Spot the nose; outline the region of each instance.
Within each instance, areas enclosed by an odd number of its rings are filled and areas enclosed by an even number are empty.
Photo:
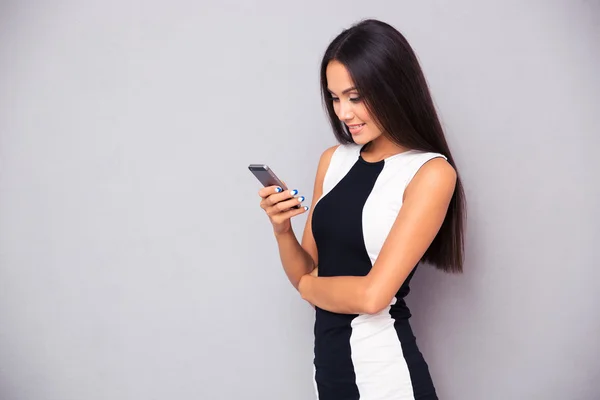
[[[339,115],[339,119],[343,121],[351,121],[353,118],[352,105],[348,102],[340,101]]]

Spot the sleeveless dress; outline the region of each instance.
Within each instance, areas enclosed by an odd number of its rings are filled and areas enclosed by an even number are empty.
[[[376,314],[342,314],[330,312],[316,307],[314,330],[314,383],[317,400],[432,400],[437,398],[428,367],[418,347],[409,323],[410,312],[403,299],[409,293],[409,283],[415,271],[415,266],[388,307]],[[422,165],[436,157],[447,158],[441,154],[412,150],[397,154],[377,162],[368,162],[361,157],[362,146],[354,144],[339,145],[333,155],[324,179],[322,196],[318,199],[313,211],[312,229],[318,252],[319,276],[366,276],[374,264],[401,207],[405,188]]]

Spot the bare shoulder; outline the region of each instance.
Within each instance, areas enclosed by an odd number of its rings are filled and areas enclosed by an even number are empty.
[[[329,164],[332,157],[336,150],[340,145],[339,144],[330,147],[325,150],[322,154],[320,159],[320,163],[324,163]]]
[[[326,149],[321,155],[319,162],[317,173],[317,175],[321,177],[322,178],[325,174],[328,168],[331,161],[331,159],[336,150],[340,145],[335,145]]]
[[[455,170],[453,166],[445,159],[441,157],[436,157],[424,163],[416,175],[417,176],[426,177],[423,179],[431,179],[445,181],[455,181],[457,175]]]
[[[407,195],[418,192],[433,192],[445,197],[452,196],[456,184],[457,176],[456,169],[445,159],[440,157],[436,157],[424,163],[417,172],[407,187],[406,192]]]

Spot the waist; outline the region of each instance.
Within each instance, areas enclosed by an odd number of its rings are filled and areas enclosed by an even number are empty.
[[[315,320],[315,340],[314,344],[315,366],[320,367],[333,367],[338,368],[350,359],[354,362],[362,362],[383,367],[388,363],[394,364],[397,360],[402,358],[403,351],[401,347],[405,347],[405,351],[412,353],[409,349],[416,348],[415,340],[407,317],[403,314],[397,319],[393,317],[389,310],[375,314],[363,314],[345,317],[347,323],[341,323],[343,319],[339,314],[335,314],[337,324],[331,323],[331,316],[322,310],[316,314],[322,314]]]
[[[357,336],[364,332],[370,332],[370,334],[375,334],[386,329],[393,329],[395,325],[407,325],[411,315],[409,309],[402,300],[401,304],[397,304],[389,307],[376,314],[344,314],[336,313],[321,309],[316,307],[314,327],[315,341],[329,340],[348,340],[351,335]]]

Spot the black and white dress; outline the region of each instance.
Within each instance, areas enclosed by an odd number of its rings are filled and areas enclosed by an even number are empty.
[[[437,398],[428,367],[418,347],[409,323],[410,312],[403,299],[409,293],[409,282],[414,273],[414,268],[389,306],[377,314],[339,314],[316,308],[314,358],[314,382],[318,400],[431,400]],[[313,211],[312,228],[318,251],[319,276],[365,276],[370,271],[401,208],[404,190],[417,171],[428,161],[437,157],[447,158],[441,154],[412,150],[394,155],[378,162],[368,162],[361,157],[362,146],[354,144],[339,145],[333,155],[324,179],[322,196],[318,200]]]

